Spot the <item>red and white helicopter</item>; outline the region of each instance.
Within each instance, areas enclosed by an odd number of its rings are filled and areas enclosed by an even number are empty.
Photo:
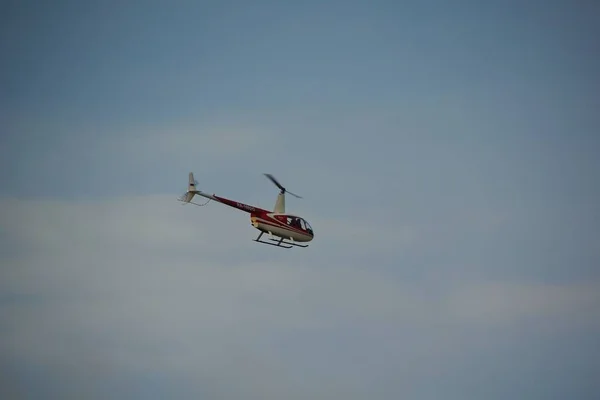
[[[285,212],[285,192],[289,193],[297,198],[301,197],[288,191],[270,174],[263,174],[268,178],[280,189],[273,211],[267,210],[228,199],[212,194],[205,193],[197,189],[195,180],[192,172],[190,172],[187,192],[182,196],[178,200],[184,203],[184,205],[189,203],[194,205],[203,206],[212,200],[249,213],[252,226],[261,232],[254,241],[265,244],[272,245],[284,248],[301,247],[308,247],[308,244],[300,244],[310,242],[314,237],[314,231],[308,222],[303,218]],[[196,194],[210,200],[203,204],[198,204],[191,201]],[[273,243],[260,240],[264,233],[268,234],[269,238]]]

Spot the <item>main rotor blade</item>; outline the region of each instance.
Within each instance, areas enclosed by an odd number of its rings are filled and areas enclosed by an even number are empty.
[[[272,181],[277,187],[283,191],[286,191],[284,187],[270,174],[265,173],[264,175]]]
[[[302,198],[302,197],[286,190],[274,177],[273,175],[265,173],[264,175],[272,181],[282,192],[291,194],[292,195],[298,198]]]
[[[302,197],[286,190],[285,192],[287,192],[287,193],[292,195],[298,198],[302,198]]]

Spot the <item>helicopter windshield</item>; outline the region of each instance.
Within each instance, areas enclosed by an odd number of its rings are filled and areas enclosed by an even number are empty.
[[[294,226],[313,234],[313,230],[310,224],[305,220],[299,217],[288,217],[287,220],[288,225]]]
[[[302,222],[305,228],[308,232],[312,234],[313,232],[313,230],[311,226],[308,222],[309,221],[303,220],[302,221]]]

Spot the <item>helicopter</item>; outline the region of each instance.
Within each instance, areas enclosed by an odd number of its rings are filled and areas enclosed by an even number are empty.
[[[212,200],[251,214],[250,217],[251,226],[261,231],[257,238],[252,240],[260,243],[289,249],[293,247],[298,247],[305,248],[309,245],[305,243],[312,241],[314,237],[314,233],[313,229],[306,219],[295,215],[286,213],[285,208],[285,194],[288,193],[298,198],[302,197],[288,191],[270,174],[263,174],[270,180],[280,189],[273,211],[271,211],[232,200],[215,195],[206,193],[197,189],[197,182],[194,178],[193,172],[190,172],[188,179],[188,190],[177,200],[185,204],[193,204],[199,206],[203,206]],[[192,200],[196,195],[209,199],[203,204],[193,203]],[[267,234],[270,242],[261,239],[264,234]]]

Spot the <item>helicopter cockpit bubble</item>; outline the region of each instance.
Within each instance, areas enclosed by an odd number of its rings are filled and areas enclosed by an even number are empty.
[[[311,226],[308,222],[307,220],[301,219],[301,223],[303,228],[311,234],[313,234],[313,230]]]

